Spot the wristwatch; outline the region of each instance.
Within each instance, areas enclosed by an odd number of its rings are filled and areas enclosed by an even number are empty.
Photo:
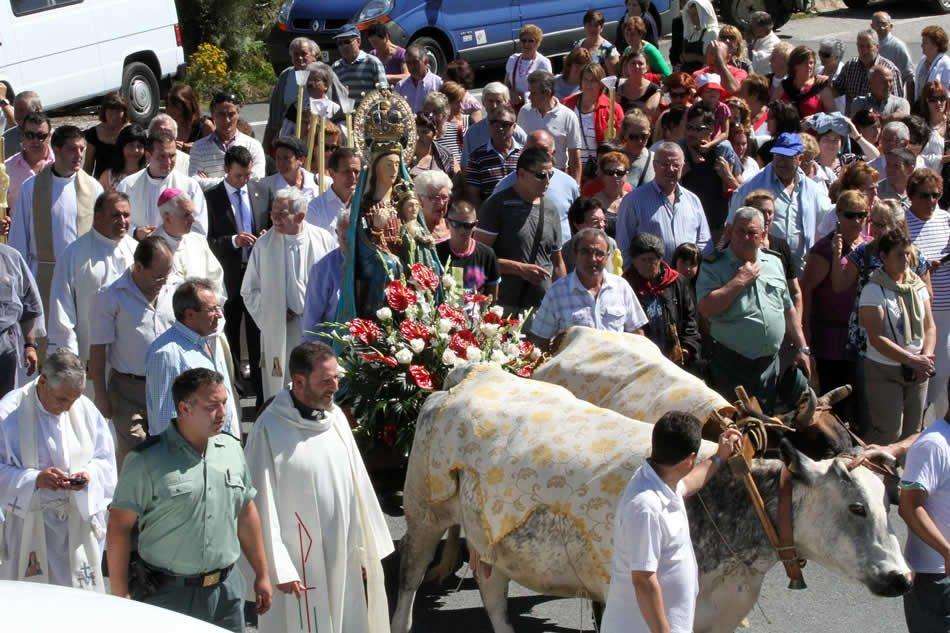
[[[799,351],[809,356],[811,355],[811,351],[810,347],[806,345],[799,348]]]

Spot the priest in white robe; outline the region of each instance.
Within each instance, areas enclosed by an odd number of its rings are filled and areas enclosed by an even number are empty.
[[[46,357],[39,378],[12,392],[0,401],[0,504],[4,520],[0,527],[0,579],[44,583],[102,592],[105,588],[100,570],[106,529],[106,514],[117,480],[113,440],[107,424],[91,400],[81,394],[86,381],[83,362],[68,350],[60,349]]]
[[[255,500],[259,511],[272,584],[277,587],[270,612],[259,617],[259,633],[389,633],[389,616],[381,560],[393,551],[393,541],[345,415],[332,401],[338,386],[339,366],[331,348],[323,343],[309,341],[292,350],[289,362],[291,389],[281,390],[257,420],[248,438],[245,457],[258,495]]]
[[[55,262],[69,244],[91,229],[94,203],[103,190],[99,182],[82,170],[87,143],[81,130],[75,126],[65,125],[56,129],[51,138],[55,160],[35,176],[25,180],[14,204],[8,244],[20,252],[36,279],[44,305],[48,307]]]
[[[170,188],[178,189],[190,198],[195,206],[195,225],[193,230],[203,235],[207,235],[208,219],[205,197],[197,180],[174,170],[177,159],[175,137],[165,131],[161,131],[149,136],[146,152],[147,166],[142,170],[128,176],[119,183],[117,190],[129,195],[132,207],[132,217],[133,237],[140,240],[163,222],[158,207],[158,199],[163,191]]]
[[[92,229],[69,245],[58,259],[54,270],[49,311],[48,338],[50,349],[65,348],[78,355],[84,362],[89,359],[90,309],[99,290],[115,281],[132,265],[136,242],[129,234],[131,209],[127,194],[113,191],[100,196],[95,203]]]
[[[163,223],[152,234],[160,237],[168,244],[174,255],[173,275],[169,282],[175,289],[190,278],[199,278],[209,281],[214,286],[216,294],[222,302],[227,299],[224,284],[224,271],[218,260],[211,250],[206,236],[193,231],[195,220],[195,206],[191,199],[181,190],[172,188],[164,190],[157,201]]]
[[[273,229],[257,240],[251,252],[241,291],[246,308],[261,331],[261,365],[264,381],[264,398],[270,398],[285,388],[290,377],[286,375],[287,359],[290,352],[302,339],[302,317],[304,310],[308,274],[312,265],[336,247],[336,241],[329,232],[306,223],[307,200],[298,189],[286,188],[276,193],[271,209]]]

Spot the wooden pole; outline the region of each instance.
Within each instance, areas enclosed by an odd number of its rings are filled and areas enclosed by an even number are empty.
[[[324,183],[323,176],[325,168],[325,146],[326,148],[325,127],[326,119],[323,117],[319,117],[318,126],[318,154],[317,158],[318,166],[318,189],[321,196],[324,192]]]
[[[306,88],[306,84],[298,84],[297,100],[296,135],[298,139],[302,139],[302,124],[304,95]]]
[[[308,137],[307,144],[307,157],[305,165],[305,169],[308,171],[312,171],[312,162],[316,131],[316,126],[317,114],[312,112],[311,111],[309,119]]]
[[[604,139],[609,142],[614,140],[616,137],[615,105],[616,101],[616,88],[612,86],[608,88],[609,100],[608,125],[604,133]]]
[[[355,143],[355,139],[354,135],[352,117],[354,116],[349,112],[345,114],[346,136],[346,148],[353,148]]]
[[[7,235],[9,231],[7,222],[8,220],[8,192],[10,180],[5,167],[5,144],[2,135],[0,135],[0,226],[7,227],[0,236],[0,243],[7,243],[8,239]]]

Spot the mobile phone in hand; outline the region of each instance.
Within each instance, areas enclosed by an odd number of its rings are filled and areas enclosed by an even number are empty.
[[[73,477],[69,477],[67,481],[72,486],[81,486],[87,483],[86,478],[81,476],[77,476]]]

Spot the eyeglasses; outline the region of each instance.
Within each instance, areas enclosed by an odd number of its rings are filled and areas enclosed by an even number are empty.
[[[516,123],[512,121],[500,120],[491,120],[490,124],[495,127],[500,127],[504,129],[509,129],[513,127]]]
[[[698,124],[690,124],[685,127],[689,131],[700,132],[709,131],[712,127],[708,125]]]
[[[540,181],[547,181],[551,179],[554,174],[554,169],[549,171],[530,172],[536,179]]]
[[[627,140],[644,142],[649,139],[649,135],[645,133],[631,133],[626,136]]]
[[[937,200],[942,196],[941,192],[930,191],[930,192],[923,191],[919,191],[914,195],[919,198],[924,198],[932,200]]]
[[[615,169],[604,169],[603,172],[605,175],[617,178],[621,178],[626,176],[629,172],[629,170],[621,168]]]
[[[523,44],[529,44],[536,43],[537,40],[532,38],[520,38],[520,42]]]
[[[447,202],[452,197],[448,194],[437,194],[435,195],[425,195],[424,197],[430,200],[434,201],[443,202]]]
[[[854,220],[858,219],[863,220],[869,216],[868,212],[843,212],[843,217],[847,219]]]
[[[23,137],[28,140],[44,141],[51,135],[48,133],[27,131],[23,133]]]
[[[720,35],[719,38],[720,41],[737,41],[736,37],[732,35]]]
[[[450,227],[460,230],[473,230],[476,226],[478,222],[464,222],[452,219],[448,219],[447,222]]]
[[[689,91],[683,90],[674,90],[669,92],[669,96],[674,99],[688,98],[689,94]]]
[[[942,95],[936,94],[938,95],[932,95],[928,96],[927,101],[934,103],[940,103],[946,101],[947,99],[946,95]]]
[[[819,55],[820,58],[829,58],[833,56],[832,52],[828,51],[819,51],[818,55]]]

